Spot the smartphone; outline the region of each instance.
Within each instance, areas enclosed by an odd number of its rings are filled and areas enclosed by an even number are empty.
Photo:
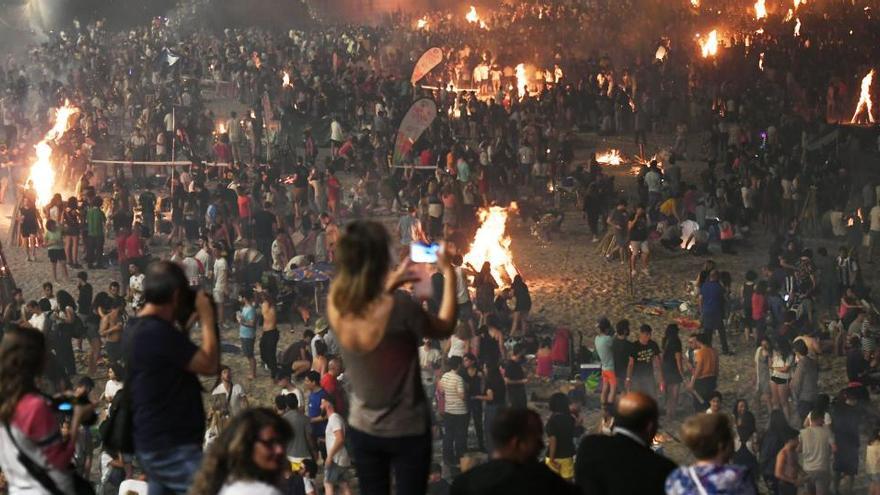
[[[68,413],[72,411],[73,410],[73,406],[72,402],[68,401],[64,400],[66,401],[59,402],[56,407],[59,412]]]
[[[437,254],[440,248],[439,244],[435,243],[430,244],[430,245],[418,242],[410,244],[410,259],[415,263],[437,263]]]

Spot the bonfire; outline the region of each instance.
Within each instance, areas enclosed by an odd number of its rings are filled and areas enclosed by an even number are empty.
[[[28,181],[32,183],[36,193],[37,205],[42,206],[48,203],[53,194],[56,173],[51,160],[53,148],[69,128],[71,124],[70,120],[73,115],[79,112],[78,108],[72,106],[66,100],[64,105],[56,110],[54,124],[44,137],[36,146],[36,161],[32,164]]]
[[[620,166],[623,162],[623,158],[619,150],[615,149],[610,150],[596,154],[596,161],[602,165],[615,166]]]
[[[874,123],[875,121],[873,115],[873,104],[870,92],[875,72],[873,68],[862,80],[861,85],[861,89],[859,101],[851,121],[852,124],[863,123],[867,120],[867,123]],[[866,119],[859,118],[864,112]]]
[[[512,253],[510,249],[511,239],[507,232],[506,226],[509,214],[517,212],[517,206],[515,202],[508,207],[492,206],[485,208],[481,208],[478,213],[480,224],[468,251],[463,258],[464,263],[468,264],[478,271],[482,268],[484,262],[489,262],[492,275],[496,282],[500,286],[510,283],[518,271],[513,261]]]

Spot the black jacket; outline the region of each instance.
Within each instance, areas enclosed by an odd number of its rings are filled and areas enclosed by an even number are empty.
[[[592,435],[585,437],[578,448],[575,470],[576,483],[583,495],[647,495],[656,494],[663,495],[665,491],[664,487],[666,478],[677,466],[674,462],[641,445],[627,436],[617,434],[612,436]]]

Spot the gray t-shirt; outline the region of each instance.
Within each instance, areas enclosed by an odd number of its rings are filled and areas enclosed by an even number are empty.
[[[814,426],[805,428],[800,431],[800,439],[802,451],[802,467],[805,472],[830,471],[831,465],[833,437],[829,427],[823,426]]]
[[[307,458],[311,456],[306,436],[310,434],[310,426],[308,418],[299,411],[288,411],[282,416],[291,427],[294,434],[292,440],[289,444],[287,450],[287,456],[298,458]]]
[[[427,431],[429,423],[429,409],[421,383],[418,350],[424,330],[429,324],[428,314],[404,292],[397,292],[394,296],[394,304],[383,338],[375,349],[366,353],[355,353],[342,348],[342,354],[346,367],[346,374],[349,378],[351,395],[349,423],[352,428],[379,437],[395,437],[421,435]]]

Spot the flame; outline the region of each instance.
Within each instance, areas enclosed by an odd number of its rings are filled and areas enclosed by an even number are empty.
[[[519,98],[522,99],[526,95],[527,87],[527,78],[525,66],[522,62],[516,66],[516,70],[517,88]]]
[[[252,60],[254,63],[255,68],[259,70],[261,67],[261,60],[259,56],[256,52],[252,52]]]
[[[799,18],[797,18],[796,21],[794,29],[794,34],[795,38],[800,36],[801,22]]]
[[[861,91],[859,101],[856,110],[850,122],[854,124],[860,122],[859,116],[864,111],[867,115],[867,119],[870,124],[875,122],[872,112],[873,110],[873,103],[871,98],[870,89],[873,82],[873,79],[875,72],[874,68],[862,79],[861,86]]]
[[[563,78],[564,74],[562,68],[555,64],[554,69],[554,82],[557,83]]]
[[[290,76],[288,72],[284,71],[283,73],[282,80],[283,82],[282,87],[292,87],[290,80]]]
[[[416,25],[417,29],[424,30],[428,29],[428,21],[427,16],[425,16],[420,19],[418,19]]]
[[[468,23],[474,24],[478,23],[480,28],[484,29],[488,29],[488,27],[484,21],[480,18],[477,12],[475,6],[471,5],[465,17]]]
[[[755,15],[756,21],[767,17],[767,12],[765,2],[765,0],[757,0],[754,5]]]
[[[467,254],[464,255],[463,260],[477,270],[481,269],[484,262],[489,262],[493,276],[499,285],[511,280],[518,273],[510,250],[511,238],[506,232],[506,224],[509,213],[517,212],[517,206],[515,202],[507,208],[496,206],[480,209],[478,213],[480,224]]]
[[[596,155],[596,161],[599,163],[604,165],[617,166],[621,165],[623,162],[623,158],[618,149],[612,149],[605,152]]]
[[[712,30],[705,41],[699,41],[703,58],[717,55],[718,47],[718,39],[717,30]]]
[[[465,17],[468,23],[475,23],[479,21],[479,16],[477,12],[475,6],[471,5],[469,10]]]
[[[764,71],[764,52],[761,52],[759,56],[759,59],[758,66],[761,71]]]
[[[800,5],[806,5],[807,1],[805,0],[793,0],[794,7],[794,11],[798,9]]]
[[[54,126],[46,133],[43,139],[35,147],[37,160],[32,164],[28,181],[32,183],[36,193],[37,205],[42,207],[51,199],[56,173],[50,160],[53,151],[52,144],[56,143],[65,133],[69,129],[71,116],[79,112],[79,109],[70,105],[69,101],[65,101],[64,105],[56,110]]]
[[[792,9],[788,9],[788,10],[783,20],[785,21],[783,22],[787,22],[791,21],[794,15],[794,13]]]
[[[701,3],[700,0],[690,0],[690,3],[693,8],[699,8]]]
[[[217,132],[220,134],[223,134],[227,132],[227,131],[226,127],[224,123],[219,123],[217,128]]]

